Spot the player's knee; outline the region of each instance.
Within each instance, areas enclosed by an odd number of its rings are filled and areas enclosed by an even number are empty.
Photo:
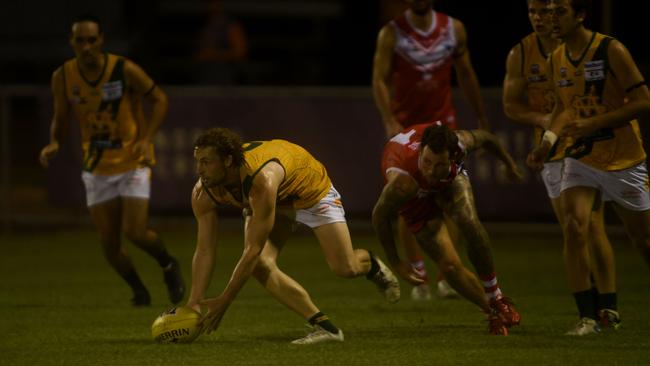
[[[461,265],[459,262],[451,260],[447,260],[443,259],[438,263],[439,271],[446,277],[455,275],[460,267]]]
[[[588,221],[578,217],[570,215],[565,217],[564,231],[566,238],[573,241],[577,240],[582,241],[586,240],[589,228]]]
[[[277,267],[276,263],[271,259],[260,256],[257,264],[253,271],[253,275],[259,283],[265,284],[270,276],[273,269]]]

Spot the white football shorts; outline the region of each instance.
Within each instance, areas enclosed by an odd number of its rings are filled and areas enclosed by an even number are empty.
[[[346,222],[345,215],[345,211],[342,204],[341,197],[337,190],[331,185],[329,192],[315,205],[309,208],[296,210],[295,220],[311,228],[316,228],[327,224],[339,222]]]
[[[562,170],[563,163],[560,159],[560,161],[556,161],[548,162],[544,163],[544,167],[540,174],[543,182],[546,188],[548,197],[551,199],[556,199],[560,197],[561,190]]]
[[[580,186],[591,187],[598,190],[602,193],[604,201],[612,201],[624,208],[633,211],[644,211],[650,209],[650,194],[647,168],[645,162],[624,170],[616,171],[605,171],[594,168],[572,158],[565,158],[562,174],[561,191],[574,187]]]
[[[151,177],[151,169],[148,167],[142,167],[120,174],[107,176],[95,175],[87,171],[82,172],[82,177],[86,190],[87,207],[89,207],[112,199],[118,197],[132,197],[146,199],[150,199]]]

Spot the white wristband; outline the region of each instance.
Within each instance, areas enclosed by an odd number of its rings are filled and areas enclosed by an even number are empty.
[[[546,141],[550,143],[551,146],[553,146],[557,140],[559,138],[558,137],[555,133],[550,130],[546,130],[544,133],[542,138],[542,142]]]

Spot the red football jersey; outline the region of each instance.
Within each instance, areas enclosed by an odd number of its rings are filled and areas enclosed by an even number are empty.
[[[435,193],[446,189],[453,181],[458,174],[466,174],[462,159],[455,159],[451,161],[449,175],[444,179],[430,185],[422,175],[418,167],[419,147],[423,132],[431,123],[411,126],[389,140],[385,146],[382,159],[382,170],[385,181],[389,172],[393,171],[408,175],[415,179],[419,187],[417,196],[403,206],[400,210],[400,214],[405,220],[411,231],[418,232],[426,222],[440,212],[434,197]],[[458,146],[460,153],[454,156],[465,156],[466,151],[460,141]]]
[[[417,124],[441,121],[454,129],[456,128],[456,114],[452,103],[451,84],[451,70],[453,62],[453,57],[457,44],[452,18],[445,14],[433,11],[431,28],[424,32],[412,26],[407,16],[408,11],[389,23],[395,29],[396,40],[392,62],[392,83],[394,94],[391,103],[391,110],[398,121],[404,128]]]

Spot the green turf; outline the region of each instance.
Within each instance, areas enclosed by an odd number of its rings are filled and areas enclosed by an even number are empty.
[[[512,329],[509,337],[488,336],[484,318],[475,307],[462,300],[437,300],[418,304],[408,297],[408,286],[403,286],[404,299],[395,305],[386,304],[370,283],[363,279],[346,280],[337,278],[329,271],[313,236],[301,236],[289,242],[281,255],[280,266],[305,286],[318,306],[345,332],[346,343],[300,347],[288,345],[290,341],[304,334],[304,320],[271,299],[256,282],[250,281],[227,313],[217,334],[199,337],[192,345],[157,345],[150,338],[150,324],[168,306],[161,274],[154,261],[128,244],[128,249],[152,295],[153,306],[136,310],[129,305],[129,290],[104,262],[94,231],[68,231],[20,234],[0,239],[0,365],[249,365],[503,365],[638,365],[650,363],[650,272],[634,249],[623,239],[615,241],[618,268],[619,304],[624,324],[618,332],[583,338],[573,338],[562,335],[578,318],[565,281],[559,236],[525,232],[493,234],[495,257],[500,283],[506,294],[515,299],[522,314],[522,325]],[[222,238],[211,295],[219,292],[241,251],[241,236],[229,234]],[[188,280],[194,244],[193,230],[168,229],[164,236],[171,251],[179,257]],[[372,235],[355,235],[356,245],[381,252]]]

